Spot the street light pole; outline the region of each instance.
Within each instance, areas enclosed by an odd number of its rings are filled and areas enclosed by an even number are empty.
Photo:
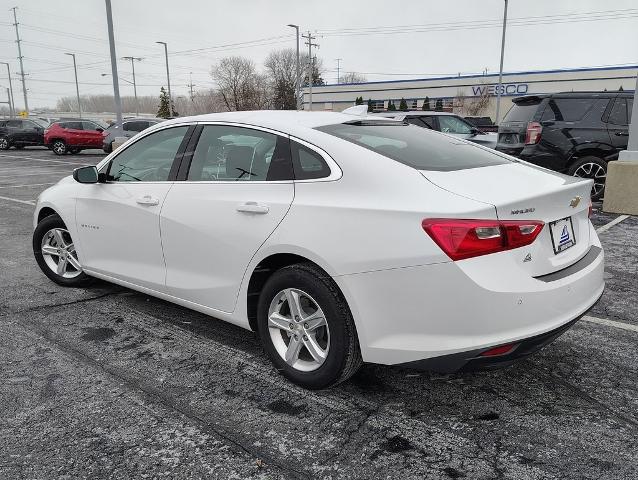
[[[139,107],[136,88],[135,72],[134,63],[136,60],[141,62],[142,58],[138,57],[127,56],[122,58],[125,60],[129,60],[131,61],[133,82],[134,94],[136,109],[136,116],[139,116]]]
[[[21,40],[19,34],[18,24],[16,11],[17,7],[13,7],[14,24],[16,32],[16,41],[18,49],[18,56],[20,67],[20,73],[22,84],[24,100],[25,110],[28,114],[29,109],[28,105],[27,92],[25,81],[25,76],[23,64],[23,57],[21,51]]]
[[[160,41],[155,42],[158,44],[162,44],[164,46],[165,54],[166,69],[167,77],[168,96],[169,104],[169,115],[172,116],[174,111],[172,101],[171,89],[170,82],[169,65],[168,60],[167,43]]]
[[[77,98],[78,108],[79,117],[82,118],[82,113],[80,99],[79,88],[77,72],[76,58],[74,53],[65,53],[65,55],[67,55],[72,56],[73,60],[74,70],[75,74],[76,94]]]
[[[111,4],[111,0],[105,0],[107,19],[107,24],[109,40],[111,62],[113,87],[114,93],[114,99],[116,110],[116,122],[118,126],[122,126],[122,105],[119,90],[119,86],[117,66],[117,60],[114,37]]]
[[[300,43],[299,30],[299,26],[294,24],[288,24],[287,26],[294,28],[296,32],[296,79],[295,83],[296,101],[296,107],[299,111],[301,102],[300,95]]]
[[[504,58],[505,40],[506,30],[507,16],[508,0],[504,0],[504,12],[502,32],[502,38],[500,60],[499,81],[497,91],[497,95],[496,116],[495,123],[499,125],[500,117],[500,105],[502,85],[503,66]]]
[[[15,104],[13,92],[12,85],[10,70],[10,66],[8,62],[0,62],[0,64],[5,64],[7,68],[8,79],[9,83],[10,99],[10,115],[12,119],[15,115]]]

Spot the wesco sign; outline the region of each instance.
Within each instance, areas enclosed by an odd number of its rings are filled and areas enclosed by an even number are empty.
[[[512,84],[490,85],[481,85],[472,87],[472,92],[474,96],[497,96],[500,89],[500,95],[520,95],[528,93],[528,84],[524,83],[510,83]]]

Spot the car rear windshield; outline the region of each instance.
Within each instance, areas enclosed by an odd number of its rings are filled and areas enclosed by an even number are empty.
[[[539,101],[532,103],[514,103],[512,107],[504,117],[503,122],[527,122],[531,120],[535,113],[540,102]]]
[[[509,161],[498,154],[453,137],[412,125],[395,122],[391,125],[386,122],[376,125],[372,122],[362,123],[353,122],[316,127],[321,131],[335,136],[419,170],[448,171],[482,167],[509,163]]]

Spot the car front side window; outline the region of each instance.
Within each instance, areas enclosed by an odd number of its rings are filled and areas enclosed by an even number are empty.
[[[440,129],[440,131],[445,133],[460,134],[468,134],[472,133],[472,127],[468,124],[454,116],[442,115],[438,117]]]
[[[223,125],[205,125],[200,136],[189,168],[187,180],[192,181],[261,181],[292,180],[292,170],[288,139],[275,134],[249,128]]]
[[[114,158],[109,164],[106,177],[108,181],[116,182],[157,181],[167,181],[177,153],[187,131],[188,126],[181,126],[161,130],[153,133],[139,140],[126,148]]]

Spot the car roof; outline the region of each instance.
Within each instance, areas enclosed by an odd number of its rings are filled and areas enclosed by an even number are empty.
[[[546,98],[568,98],[572,97],[579,98],[612,98],[620,95],[629,97],[629,96],[633,97],[633,92],[621,91],[571,91],[569,92],[560,92],[548,94],[527,95],[518,97],[512,99],[512,103],[524,103],[535,100],[539,101]]]
[[[377,116],[390,117],[397,117],[401,116],[403,117],[414,116],[419,116],[423,115],[434,116],[448,115],[459,116],[451,112],[439,111],[408,110],[407,111],[401,110],[403,111],[392,111],[376,112],[371,115]]]
[[[224,122],[231,122],[264,127],[291,134],[297,134],[301,135],[311,129],[322,126],[357,120],[378,120],[378,117],[368,115],[362,116],[332,112],[326,112],[282,110],[259,110],[255,111],[244,111],[216,113],[185,117],[181,117],[165,121],[156,125],[157,128],[163,128],[168,125],[175,124],[219,121]]]

